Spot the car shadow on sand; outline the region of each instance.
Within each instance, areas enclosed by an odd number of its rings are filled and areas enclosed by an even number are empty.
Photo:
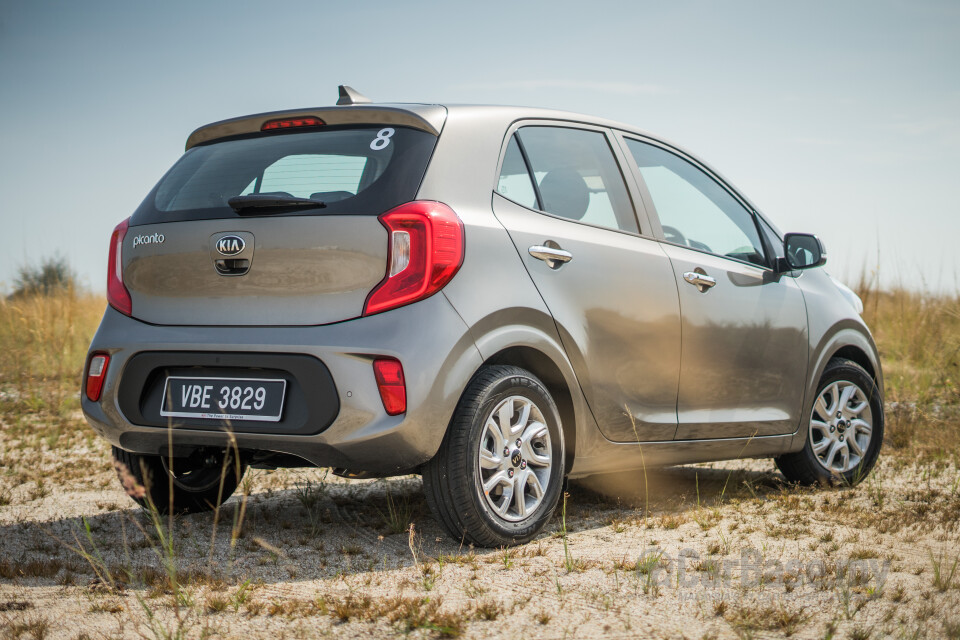
[[[155,517],[135,507],[38,523],[28,521],[0,526],[0,537],[6,549],[0,558],[0,581],[34,579],[39,584],[81,584],[115,580],[135,587],[162,580],[164,563],[172,558],[183,580],[219,580],[236,584],[248,579],[268,583],[329,579],[363,572],[402,569],[441,558],[478,557],[480,562],[502,550],[475,548],[451,536],[432,518],[423,496],[420,477],[412,476],[387,480],[342,482],[307,482],[254,492],[247,498],[234,496],[218,512]],[[674,516],[739,499],[764,499],[791,489],[777,472],[713,466],[677,467],[591,477],[570,483],[564,495],[566,516],[563,522],[561,505],[543,533],[531,545],[608,527],[615,522]]]

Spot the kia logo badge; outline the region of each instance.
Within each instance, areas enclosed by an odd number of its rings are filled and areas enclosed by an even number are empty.
[[[241,237],[231,235],[222,237],[216,242],[216,250],[221,254],[225,256],[234,256],[242,252],[245,248],[245,242]]]

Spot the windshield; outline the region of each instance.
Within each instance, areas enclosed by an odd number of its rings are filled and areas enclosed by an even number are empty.
[[[300,132],[262,134],[252,137],[222,141],[189,149],[164,177],[134,215],[132,225],[168,221],[232,217],[237,215],[227,202],[232,197],[259,194],[310,199],[325,203],[326,208],[293,212],[283,215],[309,215],[336,213],[366,213],[376,215],[414,198],[437,138],[429,133],[405,127],[378,126],[331,127]]]

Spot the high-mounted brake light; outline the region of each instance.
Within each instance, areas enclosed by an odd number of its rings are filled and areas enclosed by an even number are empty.
[[[132,315],[132,303],[130,295],[124,284],[122,276],[122,244],[128,228],[129,218],[116,225],[111,235],[108,263],[107,302],[118,311],[128,316]]]
[[[110,359],[110,355],[99,353],[92,356],[88,365],[85,389],[86,397],[93,402],[97,402],[100,398]]]
[[[321,119],[310,116],[294,118],[271,120],[266,122],[261,126],[261,131],[284,129],[302,127],[306,127],[321,126],[325,124]]]
[[[373,363],[374,372],[383,405],[388,415],[396,415],[406,412],[405,380],[402,365],[396,358],[376,358]]]
[[[465,246],[463,225],[456,213],[443,203],[431,201],[413,201],[399,206],[380,216],[380,220],[390,233],[388,262],[386,276],[368,296],[364,308],[364,315],[372,315],[426,298],[437,292],[451,280],[462,264]]]

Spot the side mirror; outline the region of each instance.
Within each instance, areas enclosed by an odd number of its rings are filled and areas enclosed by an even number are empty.
[[[821,266],[826,263],[826,252],[819,238],[813,234],[799,233],[787,233],[784,237],[784,243],[785,261],[788,269],[807,269]]]

